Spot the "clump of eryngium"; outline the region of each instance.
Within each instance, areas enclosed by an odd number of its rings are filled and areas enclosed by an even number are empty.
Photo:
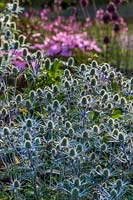
[[[54,63],[59,64],[58,60],[52,62],[48,57],[45,61],[42,54],[39,50],[33,54],[28,54],[28,49],[23,48],[24,42],[24,36],[19,36],[17,43],[13,46],[14,39],[13,30],[9,33],[10,27],[6,22],[10,22],[10,17],[14,11],[16,15],[18,10],[18,2],[14,0],[13,7],[9,4],[8,9],[9,15],[3,14],[1,31],[4,38],[4,42],[1,47],[3,54],[1,58],[0,79],[0,120],[0,173],[3,175],[0,177],[1,191],[3,195],[9,195],[16,199],[22,199],[22,198],[39,200],[40,199],[70,199],[74,200],[83,199],[120,200],[131,195],[132,164],[133,100],[133,81],[124,77],[121,73],[116,71],[106,63],[101,65],[94,61],[89,65],[81,64],[81,66],[75,66],[73,58],[70,58],[67,63],[60,61],[65,68],[64,72],[60,76],[60,84],[48,84],[47,86],[45,81],[38,85],[39,80],[45,80],[45,74],[55,66]],[[10,57],[10,51],[14,48],[19,48],[21,45],[23,50],[23,55],[25,63],[25,70],[18,69]],[[22,90],[18,84],[18,79],[22,75],[22,80],[26,81],[26,86]],[[28,83],[27,77],[31,77],[31,84]],[[34,60],[35,66],[32,65]]]

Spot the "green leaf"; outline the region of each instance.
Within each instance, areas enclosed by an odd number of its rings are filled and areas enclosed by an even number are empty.
[[[111,85],[114,92],[118,92],[119,90],[119,86],[117,82],[112,82]]]
[[[119,109],[115,109],[113,112],[112,117],[114,119],[123,119],[124,118],[122,109],[120,107]]]
[[[92,112],[91,116],[92,120],[96,120],[99,116],[99,112],[95,110],[95,111]]]

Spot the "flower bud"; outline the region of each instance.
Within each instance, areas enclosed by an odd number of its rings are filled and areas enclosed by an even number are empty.
[[[13,75],[16,76],[17,76],[19,72],[18,68],[14,67],[13,66],[12,71]]]
[[[112,80],[115,78],[115,72],[113,71],[112,70],[109,74],[109,79]]]
[[[8,15],[6,15],[4,19],[4,23],[8,22],[10,20],[10,16]]]
[[[109,168],[108,170],[107,168],[103,170],[103,174],[105,177],[109,177],[110,175],[110,173]]]
[[[16,178],[13,182],[13,189],[15,189],[15,190],[20,188],[20,183]]]
[[[10,127],[14,127],[15,125],[16,124],[12,121],[10,121],[9,125]]]
[[[64,147],[68,146],[68,140],[65,136],[61,141],[61,146],[65,146]]]
[[[107,70],[107,66],[105,65],[103,65],[101,69],[103,71],[101,72],[106,72]]]
[[[16,23],[15,22],[11,22],[10,24],[10,28],[14,30],[16,30]]]
[[[42,57],[42,53],[39,49],[36,53],[38,59]]]
[[[78,152],[78,153],[83,151],[83,147],[82,144],[78,144],[76,147],[76,152]]]
[[[69,152],[69,154],[72,158],[73,157],[76,155],[76,150],[72,148],[71,148]]]
[[[103,21],[106,25],[107,24],[111,21],[111,16],[109,12],[107,10],[103,16]]]
[[[122,186],[122,180],[120,179],[119,178],[116,182],[116,186],[119,190]]]
[[[70,67],[74,65],[74,58],[73,57],[69,57],[67,63],[68,61],[68,66]]]
[[[116,7],[114,3],[112,2],[110,2],[107,6],[107,10],[111,13],[113,13],[116,9]]]
[[[66,121],[65,123],[65,127],[68,129],[72,127],[72,125],[70,121]]]
[[[33,126],[32,120],[31,119],[27,119],[26,124],[27,127],[30,128]]]
[[[90,70],[90,75],[94,76],[96,73],[95,69],[93,68],[91,69]]]
[[[102,99],[104,102],[108,100],[108,95],[109,94],[105,93],[102,98]]]
[[[18,3],[14,2],[13,5],[13,6],[12,10],[15,11],[16,11],[18,7]]]
[[[113,104],[112,103],[108,103],[107,106],[108,109],[111,110],[113,109]]]
[[[78,187],[77,189],[76,187],[72,189],[72,196],[73,198],[77,198],[79,196],[79,192]]]
[[[103,88],[100,92],[100,95],[103,96],[106,92]]]
[[[113,135],[118,136],[119,132],[119,130],[118,129],[114,129],[113,131]]]
[[[26,57],[27,57],[28,53],[28,49],[26,48],[24,48],[23,51],[23,56]]]
[[[116,93],[113,97],[114,101],[116,101],[116,103],[119,99],[119,95],[117,94]]]
[[[81,182],[79,178],[75,178],[74,182],[74,186],[77,187],[79,187],[81,184]]]
[[[4,42],[3,47],[4,50],[7,51],[9,50],[9,46],[8,42]]]
[[[17,40],[14,44],[14,49],[17,50],[20,46],[19,40],[18,42]]]
[[[93,68],[96,68],[98,66],[97,61],[93,60],[91,64]]]
[[[120,132],[118,138],[120,142],[124,142],[124,135],[121,133]]]
[[[40,96],[44,93],[43,92],[41,88],[38,88],[36,92],[38,93],[36,94]]]
[[[92,86],[96,86],[97,85],[97,81],[96,78],[92,78],[91,80],[91,84]]]
[[[53,109],[55,109],[59,108],[60,105],[58,100],[54,100],[53,103]]]
[[[69,76],[70,78],[71,74],[69,70],[67,69],[65,69],[64,74],[64,76],[68,78]]]
[[[27,132],[24,134],[24,139],[27,140],[31,140],[31,134]]]
[[[64,83],[64,87],[68,89],[70,89],[70,82],[66,80]]]
[[[26,59],[29,63],[32,59],[30,55],[27,55],[26,58]]]
[[[1,112],[2,112],[2,116],[4,116],[5,117],[8,113],[6,108],[3,108]]]
[[[8,127],[4,127],[3,129],[4,135],[9,135],[10,133],[10,131]]]
[[[53,121],[49,120],[47,123],[47,127],[50,129],[53,129],[54,128],[54,124]]]
[[[25,143],[25,147],[26,149],[30,149],[32,147],[32,143],[28,140],[26,140]]]
[[[98,173],[99,172],[102,170],[102,167],[99,165],[97,165],[95,169]]]
[[[112,126],[114,125],[114,119],[110,118],[108,121],[109,125]]]
[[[68,134],[71,136],[75,135],[73,134],[75,133],[73,128],[71,126],[68,130]]]
[[[73,84],[74,86],[78,85],[78,80],[76,79],[73,80]]]
[[[83,72],[87,70],[85,69],[87,69],[85,64],[81,64],[80,67],[80,71]]]
[[[50,70],[51,66],[51,62],[50,58],[47,58],[45,61],[45,66],[46,70]]]
[[[54,85],[53,87],[53,91],[56,95],[59,91],[58,86],[56,85]]]
[[[22,95],[18,94],[16,97],[16,102],[19,103],[22,101]]]
[[[53,154],[51,155],[56,155],[57,153],[57,151],[54,147],[51,152]]]
[[[94,161],[96,157],[96,155],[93,151],[90,156],[90,160]]]
[[[36,145],[40,145],[41,144],[41,140],[40,137],[36,137],[35,139],[35,143]]]
[[[117,191],[114,189],[112,189],[110,195],[111,193],[111,197],[113,197],[113,198],[117,196]]]
[[[86,131],[85,130],[82,134],[83,139],[84,138],[88,138],[88,132]]]
[[[18,39],[21,45],[23,45],[25,42],[25,36],[23,35],[19,35]]]
[[[93,126],[93,131],[97,133],[98,135],[99,131],[99,127],[96,125]]]
[[[83,106],[88,104],[88,100],[86,96],[83,96],[81,100],[81,103]]]
[[[104,143],[103,143],[100,148],[100,150],[104,152],[105,151],[107,151],[107,145]]]
[[[121,97],[120,101],[122,105],[124,105],[128,102],[127,101],[125,97]]]
[[[30,98],[34,99],[34,98],[36,95],[35,91],[33,90],[31,90],[29,95],[30,97]]]

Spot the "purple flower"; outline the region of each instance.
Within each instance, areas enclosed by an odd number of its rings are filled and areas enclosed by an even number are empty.
[[[87,0],[80,0],[80,2],[83,7],[87,7],[89,3],[89,1]]]
[[[56,54],[60,53],[61,49],[59,44],[55,43],[56,44],[51,45],[49,50],[48,50],[47,54],[51,56],[58,55]]]
[[[107,6],[107,10],[111,13],[113,13],[116,9],[116,5],[112,2],[110,2]]]
[[[120,31],[120,27],[119,24],[115,24],[114,29],[115,33],[118,33]]]
[[[119,15],[117,11],[114,11],[112,14],[112,20],[114,21],[118,21],[119,19]]]
[[[104,11],[103,9],[98,9],[96,12],[96,19],[101,20],[103,19]]]
[[[23,60],[23,58],[19,58],[17,59],[13,61],[12,60],[12,64],[20,69],[25,69],[26,67],[26,62],[27,61]]]
[[[62,48],[61,55],[65,57],[69,57],[72,56],[72,52],[70,50],[67,45],[62,45]]]
[[[111,21],[111,16],[109,12],[107,10],[103,16],[103,21],[106,25],[107,24]]]
[[[105,36],[103,41],[107,46],[110,42],[110,38],[107,36]]]

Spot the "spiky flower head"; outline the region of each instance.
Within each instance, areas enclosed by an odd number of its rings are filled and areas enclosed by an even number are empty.
[[[68,146],[68,140],[65,136],[61,141],[61,146],[65,146],[64,147]]]
[[[69,76],[70,78],[71,74],[69,70],[70,69],[65,69],[64,74],[64,76],[68,78]]]
[[[73,188],[71,193],[73,198],[78,198],[79,194],[79,189],[76,187]]]
[[[34,125],[33,124],[32,119],[27,119],[26,124],[27,127],[30,128]]]
[[[31,140],[32,138],[30,133],[26,132],[25,134],[24,132],[24,139],[27,140]]]
[[[4,135],[9,135],[10,133],[10,131],[8,127],[4,127],[3,130]]]
[[[81,182],[79,178],[75,178],[74,182],[74,186],[78,188],[81,184]]]
[[[86,106],[88,104],[88,100],[86,96],[83,96],[81,100],[81,105]]]
[[[105,168],[103,171],[103,175],[106,177],[109,177],[110,176],[110,172],[109,169]]]
[[[66,121],[65,124],[66,128],[68,129],[72,127],[72,125],[70,121]]]
[[[25,143],[25,148],[27,149],[31,149],[32,148],[32,144],[30,140],[26,140]]]
[[[13,182],[12,187],[13,185],[13,190],[17,190],[21,188],[20,187],[21,185],[19,180],[15,179]]]
[[[102,152],[103,150],[103,152],[106,151],[107,151],[107,145],[104,143],[103,143],[100,148]]]
[[[68,66],[70,67],[74,65],[74,58],[73,57],[69,57],[67,63],[68,61]]]
[[[52,107],[53,105],[53,109],[56,109],[60,107],[60,104],[58,100],[54,100],[53,103]]]
[[[76,149],[72,148],[71,148],[69,152],[69,154],[72,158],[73,157],[76,155]]]
[[[48,57],[45,61],[45,66],[46,70],[50,70],[51,66],[51,59],[49,58]]]
[[[47,123],[47,127],[50,129],[53,129],[54,127],[54,122],[51,120],[50,119]]]
[[[99,127],[96,125],[93,126],[93,131],[97,133],[99,133]]]

